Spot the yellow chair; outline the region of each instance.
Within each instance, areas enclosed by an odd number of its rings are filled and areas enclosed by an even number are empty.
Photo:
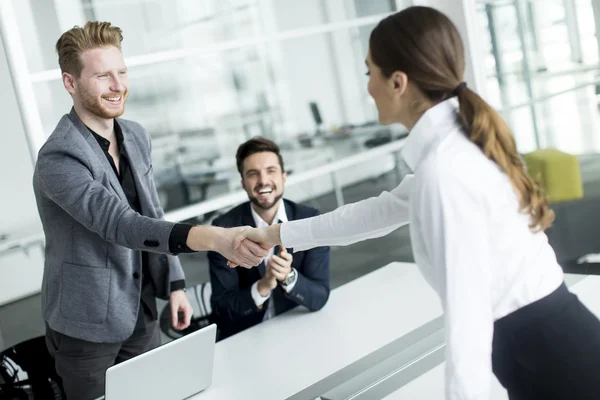
[[[583,196],[583,186],[581,177],[579,161],[576,156],[562,152],[554,148],[547,148],[538,150],[523,155],[529,175],[534,178],[539,180],[543,189],[548,197],[549,203],[558,203],[581,199]]]

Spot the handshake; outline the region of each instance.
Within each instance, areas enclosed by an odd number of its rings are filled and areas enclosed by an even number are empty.
[[[280,225],[276,224],[265,228],[240,227],[228,229],[228,236],[224,243],[223,251],[219,250],[217,251],[228,260],[228,266],[233,267],[240,266],[246,268],[251,268],[260,264],[268,254],[270,249],[280,244]]]
[[[271,248],[280,244],[280,224],[275,224],[265,228],[253,228],[248,226],[231,228],[211,227],[198,227],[192,228],[188,237],[188,246],[195,250],[212,250],[217,252],[227,259],[229,267],[235,267],[240,266],[246,268],[251,268],[259,265],[268,254]],[[206,242],[206,246],[201,245]]]

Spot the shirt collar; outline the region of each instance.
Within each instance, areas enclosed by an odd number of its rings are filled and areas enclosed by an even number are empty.
[[[283,199],[282,198],[280,205],[273,221],[273,223],[277,223],[278,220],[282,222],[288,222],[288,219]],[[256,212],[251,204],[250,206],[253,219],[257,228],[267,227],[269,224],[261,218],[257,212]]]
[[[432,145],[448,134],[452,129],[457,126],[459,116],[458,113],[458,102],[454,97],[438,104],[426,111],[413,128],[409,134],[401,151],[402,156],[413,173],[431,149]]]
[[[93,135],[99,144],[102,149],[106,152],[109,150],[110,141],[103,137],[98,134],[86,125],[86,127]],[[123,142],[123,134],[121,129],[118,123],[115,118],[114,123],[114,128],[117,141],[117,147],[120,149]]]

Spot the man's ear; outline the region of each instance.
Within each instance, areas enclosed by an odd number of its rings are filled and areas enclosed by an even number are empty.
[[[62,77],[63,83],[66,90],[72,95],[75,93],[76,89],[76,82],[74,76],[67,72],[63,72]]]

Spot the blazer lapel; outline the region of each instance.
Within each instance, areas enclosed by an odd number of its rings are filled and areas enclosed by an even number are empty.
[[[244,204],[241,217],[241,222],[242,226],[250,226],[255,228],[256,226],[251,210],[251,204],[252,203],[248,202]]]
[[[123,137],[123,144],[129,163],[129,167],[132,173],[136,187],[139,201],[141,207],[142,215],[153,216],[153,215],[147,211],[155,209],[151,201],[150,188],[146,186],[146,181],[142,177],[147,171],[148,167],[145,163],[139,148],[133,141],[132,137],[135,133],[128,130],[121,124],[119,124]],[[118,118],[116,122],[118,125]]]
[[[68,116],[74,126],[84,138],[94,153],[106,172],[110,184],[112,188],[120,198],[122,201],[128,202],[125,194],[118,179],[104,152],[93,135],[77,115],[73,106]]]

